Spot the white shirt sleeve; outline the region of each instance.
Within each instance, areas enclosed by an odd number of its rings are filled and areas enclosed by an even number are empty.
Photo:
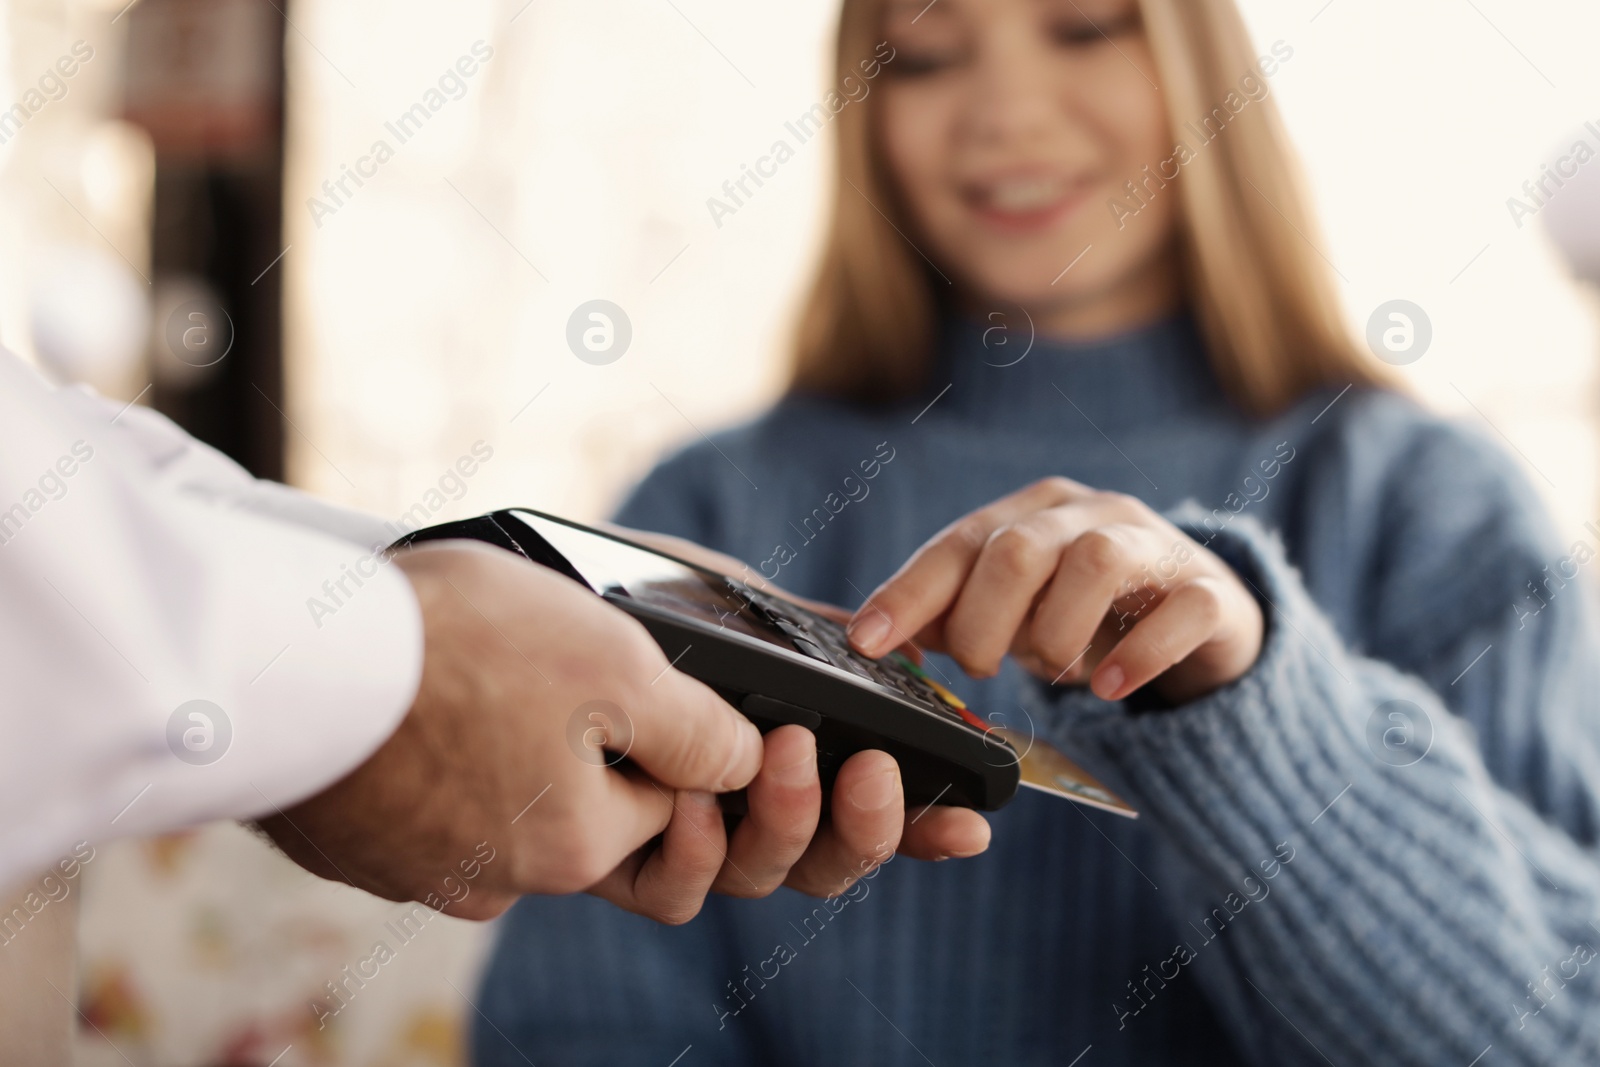
[[[14,355],[0,351],[0,651],[5,689],[0,699],[0,886],[57,859],[79,841],[153,833],[209,820],[271,813],[317,792],[362,763],[398,726],[416,693],[422,662],[422,622],[408,582],[376,553],[396,534],[377,519],[331,507],[279,485],[259,481],[147,408],[117,405],[80,389],[54,389]]]

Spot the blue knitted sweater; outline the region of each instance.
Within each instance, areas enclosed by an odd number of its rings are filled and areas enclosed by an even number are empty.
[[[993,818],[993,846],[978,859],[928,864],[897,858],[844,896],[825,903],[784,890],[761,902],[715,899],[686,927],[663,928],[590,898],[524,899],[507,918],[480,992],[473,1046],[479,1064],[1081,1064],[1600,1064],[1600,639],[1587,590],[1600,527],[1556,533],[1516,469],[1496,447],[1388,392],[1327,389],[1272,420],[1251,420],[1230,407],[1210,371],[1193,322],[1181,316],[1099,344],[1038,344],[1018,363],[983,344],[983,324],[952,324],[930,389],[911,403],[871,411],[794,396],[751,424],[685,450],[650,474],[621,511],[621,522],[685,536],[740,557],[793,592],[853,606],[946,522],[1046,474],[1134,494],[1174,516],[1253,585],[1268,614],[1261,659],[1239,682],[1173,711],[1105,704],[1082,690],[1049,689],[1010,666],[993,680],[971,682],[947,659],[932,663],[974,707],[1053,736],[1143,811],[1133,822],[1026,791]]]

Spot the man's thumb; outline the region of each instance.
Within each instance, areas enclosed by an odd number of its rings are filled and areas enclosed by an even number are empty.
[[[762,736],[754,725],[707,686],[670,668],[651,686],[646,703],[634,712],[634,742],[629,756],[660,783],[673,788],[725,792],[744,788],[759,770],[763,752]]]

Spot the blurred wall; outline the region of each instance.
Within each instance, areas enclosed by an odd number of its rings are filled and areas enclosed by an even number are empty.
[[[1576,287],[1546,228],[1561,206],[1583,199],[1584,192],[1555,188],[1550,213],[1512,213],[1510,198],[1530,202],[1523,187],[1583,135],[1600,151],[1600,135],[1584,130],[1585,121],[1600,120],[1600,71],[1588,49],[1600,30],[1600,7],[1577,0],[1417,0],[1399,5],[1367,0],[1243,1],[1258,41],[1286,40],[1297,52],[1272,81],[1311,178],[1324,223],[1320,249],[1340,274],[1352,329],[1364,336],[1369,315],[1386,300],[1407,299],[1425,309],[1434,330],[1430,350],[1400,372],[1432,406],[1474,421],[1520,458],[1552,507],[1562,534],[1576,539],[1597,510],[1594,417],[1595,318],[1592,297]],[[1591,192],[1586,211],[1600,214]]]
[[[65,380],[88,381],[109,394],[133,398],[147,382],[143,358],[148,322],[151,195],[154,177],[152,149],[144,132],[118,118],[126,21],[114,20],[118,6],[97,2],[62,3],[51,0],[11,0],[0,19],[0,343]]]
[[[406,509],[479,437],[497,452],[452,514],[520,501],[594,517],[662,448],[743,417],[773,395],[792,308],[814,247],[829,146],[812,141],[733,216],[714,221],[705,203],[824,92],[831,3],[771,8],[722,0],[654,4],[476,0],[445,11],[423,4],[304,3],[290,58],[294,109],[288,201],[290,394],[303,434],[290,442],[293,478],[317,490],[393,515]],[[1486,421],[1526,459],[1567,525],[1595,512],[1595,448],[1590,430],[1594,323],[1537,218],[1518,228],[1505,203],[1588,118],[1600,118],[1600,73],[1582,48],[1600,29],[1600,11],[1578,1],[1383,4],[1375,0],[1245,1],[1258,42],[1285,41],[1295,53],[1271,82],[1304,155],[1325,220],[1323,235],[1308,235],[1341,277],[1353,331],[1384,301],[1409,298],[1432,318],[1432,350],[1402,372],[1433,405]],[[417,102],[479,40],[495,54],[421,130],[336,207],[321,186],[390,135],[384,126]],[[563,340],[569,314],[594,297],[615,301],[633,322],[632,347],[608,367],[580,363]]]
[[[566,3],[476,2],[453,5],[354,3],[304,5],[302,29],[321,46],[290,49],[293,111],[287,215],[290,395],[303,436],[291,442],[291,471],[300,483],[391,516],[406,511],[480,438],[495,455],[438,517],[519,501],[594,518],[664,446],[756,410],[779,383],[777,354],[820,217],[818,180],[828,153],[820,137],[719,229],[704,205],[821,93],[828,5]],[[632,342],[618,361],[599,367],[576,359],[565,341],[568,319],[579,305],[596,298],[616,303],[631,323]],[[444,104],[416,131],[398,126],[401,117],[442,87]],[[347,166],[375,176],[336,187]],[[392,146],[393,158],[376,163],[378,142]]]

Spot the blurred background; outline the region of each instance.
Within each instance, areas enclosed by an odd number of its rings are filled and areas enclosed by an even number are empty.
[[[56,375],[165,412],[251,470],[396,520],[421,506],[434,522],[516,503],[597,519],[663,450],[753,414],[781,388],[790,320],[817,244],[829,147],[816,138],[720,226],[706,202],[826,91],[833,3],[772,5],[724,0],[145,0],[10,0],[0,22],[0,198],[0,341]],[[1600,8],[1571,0],[1242,0],[1259,44],[1283,40],[1294,52],[1271,82],[1305,161],[1324,225],[1317,247],[1341,277],[1352,332],[1389,300],[1413,301],[1432,321],[1431,349],[1401,372],[1433,407],[1482,423],[1522,460],[1572,540],[1600,515],[1595,368],[1600,247],[1600,163],[1534,202],[1525,188],[1581,140],[1600,150]],[[435,919],[322,1027],[307,1003],[369,952],[399,908],[306,876],[238,827],[216,826],[156,840],[99,847],[82,883],[81,1064],[428,1065],[461,1063],[460,1036],[488,928]],[[612,301],[632,328],[622,356],[602,366],[573,357],[567,321],[590,300]],[[469,480],[445,477],[475,447],[493,452]]]

